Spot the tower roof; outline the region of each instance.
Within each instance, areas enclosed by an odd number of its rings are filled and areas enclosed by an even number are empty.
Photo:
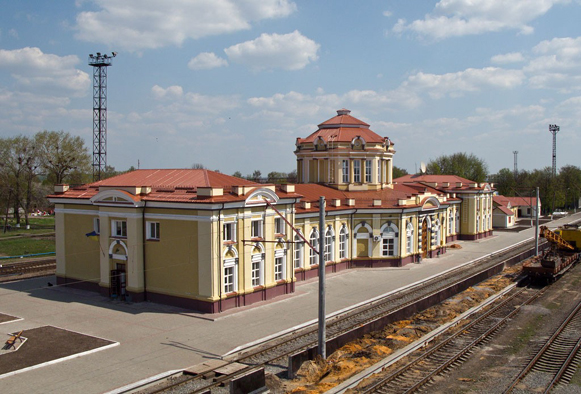
[[[366,143],[384,143],[387,138],[381,136],[369,129],[369,124],[366,123],[350,115],[351,110],[345,109],[339,109],[336,116],[318,125],[319,129],[305,138],[298,138],[296,143],[313,143],[319,136],[326,142],[334,142],[332,143],[342,142],[349,143],[358,137],[362,138]]]

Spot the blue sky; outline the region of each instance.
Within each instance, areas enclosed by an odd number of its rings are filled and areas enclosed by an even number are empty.
[[[306,137],[341,108],[351,109],[352,115],[370,124],[372,130],[395,141],[395,165],[414,173],[421,162],[457,152],[472,153],[486,161],[492,174],[503,168],[513,168],[515,149],[518,153],[518,168],[530,170],[552,165],[552,137],[548,130],[549,123],[561,126],[557,138],[557,166],[580,165],[581,80],[581,0],[446,0],[436,1],[178,0],[170,1],[136,0],[16,1],[0,0],[0,137],[31,135],[42,130],[63,130],[82,137],[92,147],[92,69],[87,63],[89,53],[119,52],[108,72],[108,163],[120,171],[140,163],[141,168],[188,168],[195,162],[228,174],[293,170],[295,166],[294,145],[297,137]]]

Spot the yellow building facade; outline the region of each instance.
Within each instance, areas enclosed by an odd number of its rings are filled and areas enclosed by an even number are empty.
[[[401,266],[445,253],[447,245],[457,239],[478,239],[492,234],[492,186],[452,176],[416,175],[392,179],[394,143],[370,130],[369,125],[351,116],[350,111],[343,109],[308,136],[296,140],[298,184],[294,185],[261,184],[206,170],[138,170],[80,187],[58,186],[49,198],[55,205],[58,283],[98,291],[109,297],[134,301],[148,300],[211,313],[249,304],[294,292],[295,282],[318,276],[318,265],[323,261],[329,272],[358,267]],[[319,198],[325,197],[325,228],[319,229]],[[319,235],[323,231],[325,246],[319,249]]]

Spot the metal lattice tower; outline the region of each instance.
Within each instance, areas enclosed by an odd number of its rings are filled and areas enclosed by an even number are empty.
[[[552,176],[556,176],[557,169],[556,164],[556,136],[559,131],[560,131],[560,127],[557,125],[549,125],[549,130],[553,136],[552,160]]]
[[[95,55],[89,54],[88,64],[93,67],[93,165],[93,181],[97,181],[101,180],[101,174],[105,171],[106,165],[107,114],[107,67],[112,65],[110,60],[118,54],[112,51],[112,55],[102,54],[98,51]]]
[[[517,159],[518,151],[513,151],[514,157],[514,174],[515,178],[517,177],[518,173]]]

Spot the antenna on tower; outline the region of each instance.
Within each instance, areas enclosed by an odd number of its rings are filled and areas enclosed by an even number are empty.
[[[111,62],[112,58],[117,56],[117,52],[113,52],[109,55],[98,52],[95,55],[89,54],[88,64],[93,67],[93,165],[93,181],[99,181],[106,168],[106,148],[107,126],[107,67],[112,65]]]
[[[557,125],[549,125],[549,130],[550,132],[553,136],[553,143],[552,164],[552,176],[555,177],[556,175],[556,136],[559,131],[560,131],[560,127]]]
[[[514,157],[514,177],[516,178],[518,174],[517,158],[518,152],[519,151],[513,151]]]

